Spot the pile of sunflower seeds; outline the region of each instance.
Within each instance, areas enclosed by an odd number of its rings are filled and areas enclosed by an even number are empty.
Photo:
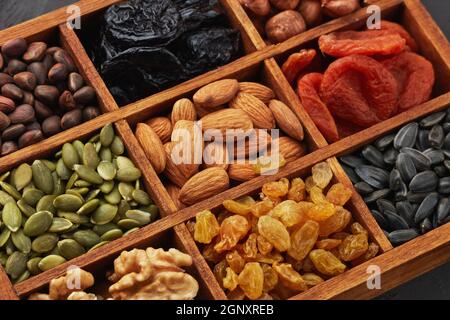
[[[64,145],[61,151],[57,152],[53,160],[35,160],[31,165],[23,164],[0,177],[0,204],[2,209],[0,213],[0,262],[12,280],[17,283],[97,248],[154,221],[158,216],[158,210],[146,192],[142,190],[140,179],[141,172],[126,155],[123,142],[115,133],[112,125],[107,125],[85,144],[78,140]]]
[[[358,191],[363,197],[380,226],[386,233],[393,245],[399,245],[450,221],[450,108],[446,111],[435,113],[422,119],[421,121],[409,123],[396,132],[387,135],[364,147],[354,154],[341,157],[340,160],[344,169]]]

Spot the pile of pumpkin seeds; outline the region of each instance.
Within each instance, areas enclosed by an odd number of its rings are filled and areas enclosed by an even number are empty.
[[[124,146],[120,137],[116,136],[112,124],[103,127],[100,133],[93,137],[85,144],[78,140],[64,145],[61,151],[57,152],[53,160],[35,160],[31,165],[24,164],[0,176],[0,262],[12,280],[17,283],[41,272],[45,271],[132,232],[158,218],[158,209],[143,189],[140,180],[141,172],[125,154]]]

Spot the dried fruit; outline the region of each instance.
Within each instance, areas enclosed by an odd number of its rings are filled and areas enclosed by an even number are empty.
[[[265,200],[258,202],[253,205],[251,209],[251,213],[256,217],[260,217],[269,213],[269,211],[273,209],[274,207],[274,203],[269,199],[265,199]]]
[[[245,265],[245,261],[239,253],[239,252],[235,250],[230,253],[229,252],[226,256],[226,260],[228,264],[233,271],[238,274],[242,271]]]
[[[264,280],[263,291],[265,292],[269,292],[273,290],[276,286],[278,283],[279,278],[278,277],[278,273],[270,266],[266,264],[262,264],[261,266],[264,274]]]
[[[274,247],[267,239],[260,235],[258,235],[257,238],[257,247],[259,252],[263,255],[269,255],[272,251]]]
[[[228,210],[229,212],[245,216],[245,215],[249,214],[253,206],[256,202],[255,201],[252,197],[248,196],[244,196],[235,200],[225,200],[223,203],[224,208]]]
[[[416,52],[418,51],[418,46],[414,38],[399,24],[392,22],[384,20],[380,20],[380,29],[382,30],[389,31],[393,33],[398,33],[406,42],[406,46],[408,46],[411,51]]]
[[[219,234],[220,227],[214,214],[209,211],[204,211],[197,214],[196,217],[195,229],[194,237],[196,241],[201,243],[208,244]]]
[[[333,176],[333,173],[329,165],[325,162],[321,162],[313,166],[311,172],[312,170],[312,178],[315,185],[322,189],[326,188],[330,182]]]
[[[246,218],[238,215],[235,215],[225,219],[222,223],[220,227],[220,242],[215,245],[215,250],[220,253],[226,251],[233,249],[241,239],[245,237],[250,230],[250,226]]]
[[[308,289],[307,285],[300,274],[292,268],[292,265],[285,263],[281,264],[274,264],[273,269],[278,273],[279,281],[286,287],[297,292],[304,291]]]
[[[320,226],[319,235],[322,237],[327,237],[332,234],[344,230],[350,222],[352,217],[349,211],[341,207],[336,207],[335,214],[330,217],[324,221],[319,222]]]
[[[339,259],[334,256],[331,252],[320,249],[317,249],[310,252],[309,256],[316,269],[321,273],[325,275],[331,276],[335,276],[340,274],[345,271],[346,267]]]
[[[290,237],[289,233],[284,225],[279,221],[269,216],[261,216],[258,221],[258,230],[259,234],[267,239],[278,251],[282,252],[287,251],[290,247]]]
[[[280,220],[286,227],[292,227],[301,223],[305,221],[306,215],[301,205],[292,200],[285,200],[273,208],[270,213],[270,216]]]
[[[315,204],[327,203],[329,202],[325,197],[325,196],[322,191],[318,186],[313,186],[309,191],[309,196],[311,201]]]
[[[330,202],[337,206],[341,206],[343,207],[351,197],[352,195],[352,190],[348,188],[341,183],[337,183],[337,184],[332,185],[328,192],[327,191],[326,199]]]
[[[299,202],[304,200],[306,196],[306,190],[304,181],[300,178],[294,178],[291,182],[291,186],[288,192],[287,199]]]
[[[349,235],[344,239],[339,247],[339,254],[340,258],[344,261],[351,261],[365,254],[368,249],[368,238],[367,234],[362,233],[355,235]]]
[[[319,232],[319,224],[314,221],[308,220],[302,227],[292,233],[291,238],[291,246],[288,251],[289,255],[299,261],[303,260],[309,253],[313,248],[318,238]]]
[[[258,299],[263,293],[264,279],[264,273],[259,263],[251,262],[246,264],[243,271],[239,275],[238,279],[239,283],[239,287],[243,290],[245,294],[249,299],[254,300]]]
[[[322,239],[324,240],[317,241],[316,246],[318,249],[322,249],[327,250],[329,251],[338,247],[342,242],[342,240],[334,239]]]
[[[282,70],[288,82],[292,84],[298,77],[303,70],[311,64],[316,55],[316,51],[313,49],[303,49],[299,52],[291,55],[287,59],[282,66]]]
[[[238,276],[235,271],[234,272],[232,268],[226,268],[226,275],[223,279],[223,287],[231,291],[235,290],[239,284]]]
[[[262,190],[263,194],[272,199],[277,199],[284,196],[288,193],[289,189],[289,181],[286,179],[281,179],[280,181],[267,183],[263,185]]]
[[[258,254],[257,239],[258,235],[256,233],[252,233],[247,239],[243,245],[242,248],[243,253],[246,260],[253,260],[257,258]]]

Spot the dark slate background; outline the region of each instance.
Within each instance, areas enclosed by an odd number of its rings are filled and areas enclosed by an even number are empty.
[[[381,296],[379,299],[441,299],[450,300],[450,263],[433,271],[395,289]],[[40,15],[58,8],[76,2],[72,0],[0,0],[0,29],[3,29]],[[446,0],[422,0],[448,38],[450,37],[450,2]]]

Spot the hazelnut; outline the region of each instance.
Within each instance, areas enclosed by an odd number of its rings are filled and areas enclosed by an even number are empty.
[[[278,43],[286,40],[305,31],[306,29],[306,25],[305,21],[300,13],[296,11],[290,10],[286,10],[274,16],[267,22],[266,27],[266,33],[269,40],[274,43]]]
[[[248,9],[249,10],[256,15],[261,16],[265,16],[269,15],[271,8],[269,1],[270,0],[240,0],[241,5]]]
[[[301,0],[270,0],[271,4],[275,7],[280,10],[294,10],[298,5],[300,1]]]
[[[305,21],[308,27],[313,27],[319,25],[322,21],[322,10],[320,0],[302,0],[298,10],[301,14]]]
[[[322,0],[322,4],[323,12],[330,17],[334,18],[343,16],[351,13],[359,9],[360,9],[360,7],[359,0]]]

